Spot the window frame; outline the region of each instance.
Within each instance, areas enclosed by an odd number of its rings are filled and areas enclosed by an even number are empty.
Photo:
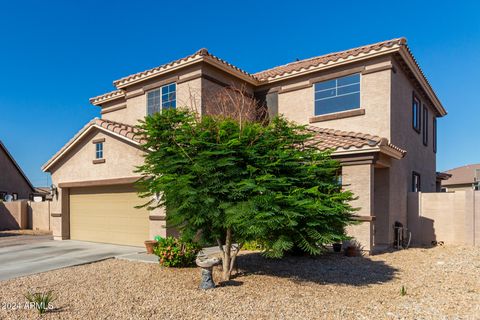
[[[420,173],[416,172],[417,171],[412,171],[412,178],[411,191],[414,192],[421,192],[421,177]],[[418,179],[418,185],[416,185],[416,176]]]
[[[147,116],[152,115],[165,109],[163,105],[164,104],[163,97],[163,88],[170,87],[168,86],[174,85],[175,87],[175,91],[174,89],[175,95],[175,99],[169,100],[169,102],[174,101],[175,106],[172,108],[176,108],[177,94],[177,83],[175,82],[170,82],[168,83],[163,85],[152,89],[145,92],[146,94],[146,112]],[[159,102],[159,110],[151,113],[149,113],[149,94],[153,93],[154,92],[158,92],[160,101]],[[170,92],[166,93],[169,94]],[[171,108],[173,107],[168,107]]]
[[[432,123],[433,136],[432,140],[433,150],[434,153],[437,153],[437,120],[436,116],[433,116],[433,125]]]
[[[429,115],[428,108],[424,103],[422,113],[422,122],[423,138],[422,138],[424,146],[428,146],[428,125]]]
[[[338,76],[338,75],[331,78],[321,79],[323,80],[312,82],[313,94],[313,117],[315,117],[346,112],[352,111],[353,110],[357,110],[361,109],[361,103],[362,81],[362,72],[354,72],[349,74]],[[316,99],[316,95],[317,91],[315,87],[317,84],[334,80],[337,81],[335,86],[335,90],[338,90],[338,79],[354,76],[356,75],[360,76],[358,82],[359,88],[358,95],[359,93],[359,100],[358,107],[348,109],[344,110],[324,113],[318,114],[316,112],[316,100],[324,100],[328,98]],[[352,86],[358,83],[356,83],[347,85],[343,86],[339,86],[341,87]],[[337,94],[334,98],[341,96],[347,95],[348,94],[339,95]],[[323,89],[318,91],[321,91],[332,90],[330,89]],[[358,92],[348,93],[351,94]]]
[[[421,102],[417,95],[413,91],[412,94],[412,103],[411,101],[412,107],[412,127],[419,135],[421,131]],[[417,110],[415,110],[415,102],[417,102]],[[415,113],[416,115],[417,123],[415,123]]]
[[[95,160],[104,159],[104,145],[103,147],[104,142],[96,142],[95,145]],[[99,147],[100,145],[100,149]]]

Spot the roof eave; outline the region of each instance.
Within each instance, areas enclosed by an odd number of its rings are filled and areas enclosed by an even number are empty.
[[[204,61],[204,56],[197,56],[193,57],[188,61],[179,62],[177,65],[164,67],[166,68],[156,72],[154,70],[150,75],[142,76],[137,79],[130,80],[126,79],[120,79],[113,82],[114,86],[118,89],[123,89],[127,87],[144,81],[164,74],[170,72],[190,66],[198,63]]]
[[[399,52],[403,60],[405,61],[417,80],[421,84],[423,88],[434,105],[440,116],[444,117],[447,113],[446,109],[445,109],[434,91],[426,79],[426,78],[415,61],[409,49],[405,46],[401,46]]]
[[[100,106],[105,103],[107,102],[114,101],[119,99],[123,99],[125,98],[125,94],[120,94],[115,96],[104,98],[102,96],[96,97],[89,99],[89,101],[92,105],[96,106]]]
[[[360,148],[356,148],[342,149],[344,148],[337,149],[332,152],[332,156],[336,156],[356,154],[360,154],[376,152],[384,154],[394,159],[399,160],[405,157],[406,152],[398,150],[388,145],[383,146],[373,146],[375,147],[365,146]]]
[[[394,45],[394,46],[386,48],[381,49],[377,51],[368,53],[363,53],[356,56],[352,56],[345,58],[341,58],[336,61],[332,61],[307,69],[284,74],[266,78],[261,79],[261,84],[269,84],[304,75],[348,64],[355,62],[370,59],[379,56],[381,56],[399,51],[400,45]]]

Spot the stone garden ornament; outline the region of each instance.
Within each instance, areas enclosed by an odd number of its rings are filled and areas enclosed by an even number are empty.
[[[201,278],[200,289],[210,289],[215,288],[215,284],[213,278],[212,272],[213,270],[213,266],[220,264],[220,259],[216,257],[209,257],[203,253],[199,253],[196,259],[196,263],[201,269]]]

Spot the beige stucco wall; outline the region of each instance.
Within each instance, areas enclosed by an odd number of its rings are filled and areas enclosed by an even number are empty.
[[[0,146],[0,192],[6,192],[10,194],[14,193],[18,193],[18,199],[29,199],[29,195],[33,191],[22,175],[8,156]]]
[[[7,202],[0,202],[0,230],[7,230],[26,229],[28,226],[27,200],[17,200],[19,201]]]
[[[102,118],[105,119],[132,125],[136,124],[147,115],[147,92],[151,90],[156,89],[168,83],[177,82],[176,92],[177,108],[191,108],[199,112],[201,112],[201,66],[200,65],[169,73],[125,88],[126,96],[125,100],[118,99],[117,105],[126,105],[126,108],[102,114]],[[110,104],[103,106],[105,111],[115,105],[115,104]]]
[[[394,63],[396,71],[392,76],[391,135],[390,142],[407,151],[406,157],[400,161],[393,162],[390,171],[390,225],[392,226],[395,221],[399,221],[405,225],[407,222],[407,193],[411,191],[412,185],[412,171],[418,172],[421,176],[421,188],[423,192],[436,192],[436,155],[433,151],[433,121],[434,111],[429,102],[413,84],[400,67]],[[412,128],[412,93],[415,92],[420,98],[423,106],[425,102],[429,109],[428,138],[428,146],[423,146],[423,122],[422,125],[422,130],[419,134]],[[393,229],[389,227],[390,239],[393,239]]]
[[[374,202],[373,193],[374,189],[373,172],[373,164],[362,164],[358,165],[342,166],[342,183],[345,189],[350,191],[358,198],[351,202],[352,207],[360,209],[355,213],[360,216],[372,216],[374,212]],[[360,243],[364,250],[370,251],[373,250],[374,245],[373,232],[373,222],[361,222],[360,224],[347,227],[347,234],[353,237]]]
[[[442,188],[446,188],[446,191],[449,192],[462,191],[466,191],[473,190],[472,182],[468,184],[462,184],[458,185],[444,186],[442,184]]]
[[[480,192],[468,191],[462,191],[442,193],[408,193],[408,228],[412,234],[412,243],[415,245],[431,245],[432,241],[443,242],[450,245],[475,245],[480,246],[480,222]]]
[[[143,163],[143,151],[134,145],[113,135],[97,129],[93,129],[94,131],[88,134],[78,143],[71,149],[69,153],[51,167],[52,181],[54,184],[79,181],[109,179],[125,177],[134,177],[139,175],[134,172],[135,167]],[[95,145],[92,140],[104,138],[103,153],[106,163],[94,164],[92,162],[95,158]]]
[[[81,140],[57,163],[51,167],[52,183],[57,186],[63,183],[79,182],[133,177],[137,177],[140,175],[134,172],[135,167],[143,163],[143,152],[136,146],[118,137],[95,128]],[[51,223],[53,234],[56,239],[69,239],[69,188],[58,188],[58,195],[54,197],[51,203]],[[104,153],[105,163],[93,164],[95,156],[95,146],[92,142],[92,140],[104,138]],[[151,234],[155,235],[165,231],[160,227],[164,222],[150,221],[152,228]],[[151,212],[151,215],[164,215],[163,209],[158,209]]]
[[[368,71],[386,66],[390,64],[390,59],[386,58],[375,59],[358,64],[334,68],[274,84],[271,87],[280,87],[280,92],[278,98],[278,106],[279,114],[283,114],[287,118],[301,124],[309,124],[320,127],[341,130],[361,132],[365,132],[389,138],[390,118],[390,92],[391,70],[386,70],[368,73]],[[361,76],[360,108],[365,110],[365,115],[327,121],[310,123],[309,119],[314,116],[314,85],[309,83],[311,78],[324,77],[326,81],[329,77],[335,78],[339,72],[343,72],[347,70],[354,70],[361,73],[358,68],[364,68],[364,72]],[[308,86],[304,88],[292,91],[287,91],[293,88],[303,86]]]
[[[34,230],[41,230],[46,231],[50,230],[50,201],[37,202],[29,201],[28,204],[28,227]]]

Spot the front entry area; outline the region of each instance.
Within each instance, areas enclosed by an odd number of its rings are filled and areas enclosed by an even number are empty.
[[[145,200],[138,197],[133,185],[119,185],[70,188],[70,239],[77,240],[137,246],[143,246],[143,242],[149,238],[149,213],[146,208],[138,209],[134,207],[143,204]]]

